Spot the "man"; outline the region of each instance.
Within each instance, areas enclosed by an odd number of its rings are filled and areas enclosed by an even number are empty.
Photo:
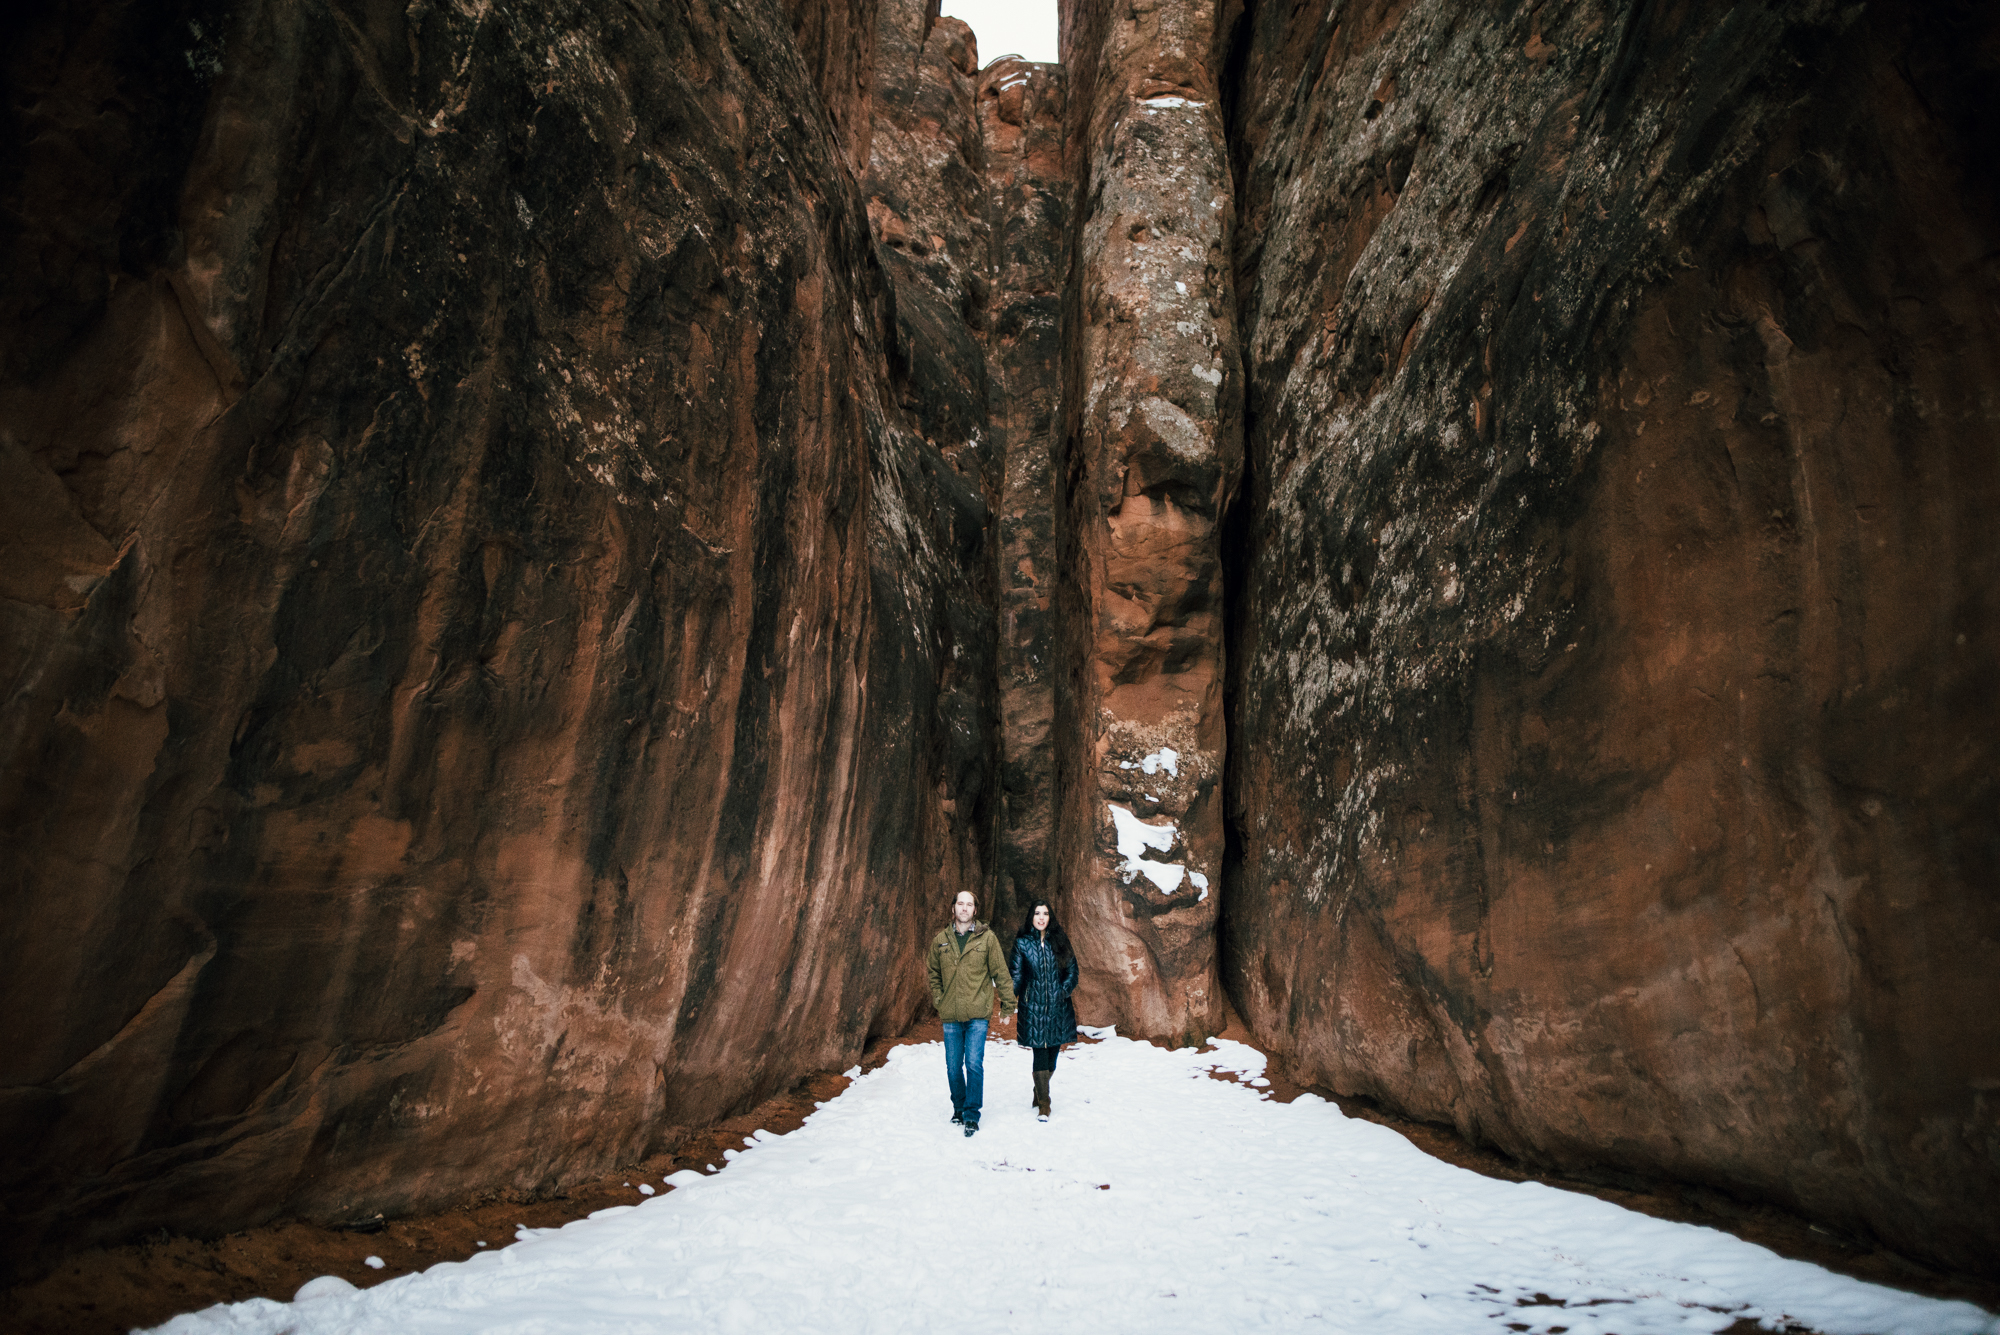
[[[1000,994],[1003,1018],[1017,1009],[1009,968],[998,939],[985,923],[975,922],[976,902],[972,892],[960,891],[955,900],[952,923],[939,932],[930,949],[927,964],[930,993],[942,1020],[954,1124],[960,1124],[966,1137],[976,1134],[982,1105],[984,1048],[996,984]]]

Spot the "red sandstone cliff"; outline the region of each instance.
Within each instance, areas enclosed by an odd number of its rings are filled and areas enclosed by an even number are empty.
[[[1000,695],[1002,801],[995,896],[998,921],[1012,929],[1036,899],[1057,897],[1055,820],[1057,756],[1067,737],[1055,728],[1055,692],[1061,665],[1055,605],[1059,574],[1056,553],[1057,456],[1062,425],[1060,324],[1072,196],[1062,157],[1067,83],[1062,67],[1003,57],[979,75],[979,111],[985,154],[993,296],[984,314],[990,406],[987,429],[1000,464],[995,529],[999,623],[995,665]]]
[[[1084,959],[1084,1018],[1181,1039],[1218,1026],[1223,992],[1301,1074],[1573,1173],[1664,1175],[1770,1201],[1946,1264],[1990,1269],[1999,1255],[1998,724],[2000,200],[1977,168],[1996,130],[1993,20],[1920,6],[1370,3],[1298,8],[1182,0],[1064,6],[1066,67],[978,62],[972,33],[918,1],[568,4],[521,12],[123,2],[12,19],[0,194],[8,268],[0,312],[0,907],[0,1197],[31,1242],[410,1208],[476,1190],[549,1188],[851,1055],[922,1008],[915,952],[957,888],[973,888],[1008,927],[1030,897],[1053,894]]]
[[[565,1181],[856,1053],[870,1032],[901,1030],[923,1002],[913,957],[941,903],[991,876],[991,742],[963,720],[990,712],[990,595],[981,592],[986,512],[894,402],[884,349],[891,307],[840,128],[843,100],[814,95],[813,68],[853,78],[849,57],[800,50],[791,30],[873,34],[874,8],[579,4],[527,9],[112,4],[44,11],[8,44],[7,302],[0,330],[0,732],[6,950],[0,965],[0,1184],[17,1244],[241,1224],[282,1210],[334,1218]]]
[[[1070,172],[1079,189],[1065,325],[1064,446],[1057,549],[1062,571],[1062,672],[1058,693],[1057,866],[1066,883],[1066,923],[1084,964],[1077,1004],[1094,1019],[1147,1035],[1203,1038],[1221,1028],[1223,1005],[1214,952],[1223,856],[1223,620],[1220,521],[1236,487],[1241,458],[1240,365],[1232,274],[1233,193],[1214,63],[1216,8],[1205,0],[1172,0],[1147,6],[1072,6],[1065,11],[1064,50],[1072,78],[1068,120]]]
[[[1234,554],[1227,980],[1245,1018],[1316,1080],[1443,1122],[1534,1163],[1670,1176],[1765,1200],[1952,1264],[1991,1268],[2000,1257],[2000,823],[2000,550],[1992,540],[2000,507],[2000,221],[1984,164],[1996,124],[1993,16],[1915,6],[1429,3],[1248,9],[1230,56],[1248,388],[1249,501]]]
[[[872,155],[864,189],[896,310],[891,375],[911,422],[995,512],[988,537],[993,565],[979,574],[998,606],[998,626],[987,612],[976,633],[993,648],[965,660],[964,670],[998,692],[987,725],[999,771],[998,840],[991,912],[1004,931],[1012,931],[1033,898],[1054,893],[1054,770],[1061,739],[1052,725],[1056,662],[1054,519],[1060,392],[1059,313],[1067,261],[1070,197],[1062,151],[1065,82],[1061,68],[1006,57],[980,70],[974,36],[962,21],[931,16],[922,0],[889,0],[882,9]]]

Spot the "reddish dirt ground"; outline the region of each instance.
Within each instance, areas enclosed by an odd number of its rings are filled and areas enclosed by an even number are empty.
[[[386,1221],[375,1233],[333,1229],[297,1221],[280,1222],[208,1240],[174,1236],[75,1254],[48,1274],[0,1294],[0,1319],[9,1335],[111,1335],[163,1322],[177,1313],[258,1296],[286,1300],[311,1278],[332,1273],[363,1287],[513,1241],[516,1227],[554,1227],[610,1206],[635,1204],[645,1198],[636,1188],[683,1169],[710,1171],[757,1129],[785,1135],[850,1083],[844,1075],[823,1071],[748,1111],[687,1138],[671,1150],[536,1201],[492,1197],[433,1215]],[[1964,1299],[2000,1311],[2000,1284],[1971,1277],[1938,1274],[1881,1249],[1841,1240],[1779,1210],[1737,1203],[1718,1193],[1664,1186],[1651,1190],[1627,1190],[1531,1172],[1513,1161],[1460,1140],[1450,1129],[1392,1118],[1363,1102],[1297,1084],[1274,1055],[1266,1069],[1272,1097],[1286,1103],[1309,1091],[1334,1102],[1347,1114],[1392,1128],[1435,1157],[1485,1175],[1511,1181],[1537,1181],[1594,1196],[1656,1217],[1711,1226],[1840,1273],[1939,1297]],[[940,1027],[933,1019],[900,1038],[873,1043],[862,1060],[864,1070],[881,1066],[892,1047],[939,1039]],[[1234,1017],[1222,1037],[1257,1046]],[[1740,1323],[1724,1335],[1751,1335],[1755,1323]],[[366,1266],[371,1255],[385,1262],[380,1270]]]

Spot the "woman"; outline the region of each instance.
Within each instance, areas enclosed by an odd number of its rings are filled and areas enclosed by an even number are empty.
[[[1078,984],[1078,966],[1069,941],[1046,902],[1035,902],[1016,937],[1010,967],[1018,1004],[1017,1038],[1020,1044],[1033,1050],[1034,1104],[1042,1121],[1048,1120],[1051,1111],[1050,1085],[1059,1048],[1077,1037],[1075,1010],[1069,998]]]

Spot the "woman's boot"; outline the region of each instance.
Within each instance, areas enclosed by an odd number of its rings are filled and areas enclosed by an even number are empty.
[[[1033,1073],[1035,1092],[1035,1105],[1038,1111],[1040,1120],[1048,1120],[1051,1111],[1049,1090],[1051,1071],[1038,1070]]]

